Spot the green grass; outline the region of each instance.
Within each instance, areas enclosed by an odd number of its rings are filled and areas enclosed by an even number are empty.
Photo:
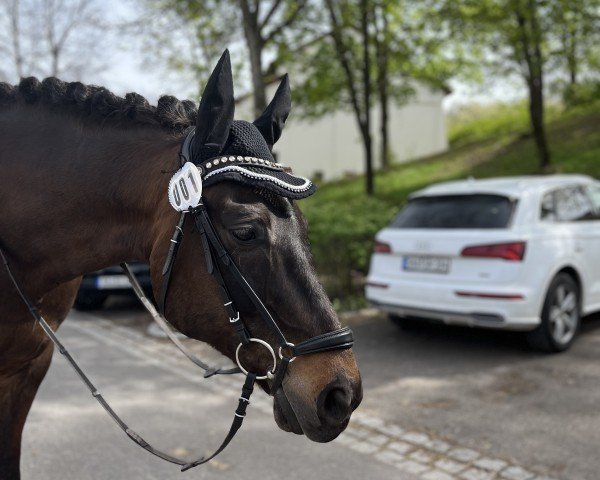
[[[309,221],[309,231],[317,269],[324,280],[328,292],[339,308],[354,308],[362,304],[360,278],[367,270],[374,234],[388,223],[405,202],[410,193],[433,183],[472,176],[476,178],[513,175],[540,174],[534,142],[529,132],[526,105],[518,104],[475,109],[450,118],[449,135],[453,147],[446,153],[394,166],[387,171],[377,173],[375,180],[375,196],[367,197],[364,192],[364,180],[362,176],[321,185],[313,197],[302,202],[302,208]],[[552,166],[549,173],[585,173],[600,179],[600,102],[581,108],[565,111],[556,106],[549,107],[547,127]]]

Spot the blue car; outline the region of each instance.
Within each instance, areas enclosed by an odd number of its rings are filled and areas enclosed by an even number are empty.
[[[93,310],[101,308],[107,298],[111,295],[133,295],[134,293],[125,274],[123,272],[120,266],[114,266],[84,275],[81,285],[74,304],[75,308],[79,310]],[[129,263],[130,267],[147,295],[152,299],[152,288],[151,284],[149,266],[143,263]]]

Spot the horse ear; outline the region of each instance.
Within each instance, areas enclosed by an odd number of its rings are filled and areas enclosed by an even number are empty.
[[[291,94],[288,76],[286,73],[281,81],[279,86],[271,102],[259,118],[253,122],[265,139],[270,150],[280,137],[286,120],[291,110]]]
[[[233,120],[235,107],[232,74],[229,51],[225,50],[213,71],[209,79],[202,95],[198,111],[196,129],[194,137],[194,149],[195,159],[202,161],[220,154],[228,138]]]

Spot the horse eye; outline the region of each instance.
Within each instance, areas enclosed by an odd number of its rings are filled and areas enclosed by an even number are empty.
[[[231,231],[232,235],[237,239],[241,241],[248,241],[252,240],[256,238],[255,230],[251,227],[243,227],[245,228],[240,228],[232,230]]]

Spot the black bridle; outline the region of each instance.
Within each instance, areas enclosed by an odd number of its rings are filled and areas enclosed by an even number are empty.
[[[255,342],[265,346],[270,352],[274,360],[273,368],[257,379],[271,379],[270,391],[272,395],[280,388],[288,366],[296,357],[320,352],[352,348],[353,338],[350,328],[345,327],[310,338],[296,345],[287,341],[283,333],[267,308],[245,277],[240,271],[223,244],[211,221],[204,202],[199,205],[182,214],[171,239],[171,243],[162,272],[162,280],[159,299],[159,310],[164,316],[171,275],[179,245],[183,237],[183,226],[188,212],[193,218],[195,227],[200,236],[208,272],[213,275],[219,287],[219,291],[231,325],[239,337],[240,343],[236,351],[236,358],[239,368],[246,373],[239,360],[239,352],[242,346]],[[243,292],[250,300],[256,310],[277,341],[280,364],[276,365],[277,360],[273,349],[269,344],[259,339],[251,337],[249,330],[235,305],[221,271],[221,266],[229,272]],[[182,144],[180,152],[181,167],[192,158],[190,150],[195,129],[191,129]],[[284,349],[290,353],[289,357],[283,354]],[[211,163],[210,159],[203,163]],[[216,370],[214,374],[222,373]]]
[[[113,410],[60,341],[52,329],[29,299],[12,273],[5,252],[0,247],[0,255],[11,280],[30,313],[59,351],[64,356],[94,397],[123,431],[137,444],[159,458],[181,466],[184,471],[209,461],[221,452],[230,442],[242,425],[256,379],[270,381],[270,394],[274,395],[281,387],[289,365],[296,357],[328,351],[348,349],[354,344],[351,330],[347,327],[324,333],[295,344],[288,342],[266,306],[240,271],[224,246],[210,219],[205,204],[201,200],[198,205],[182,213],[174,232],[162,272],[162,281],[159,299],[160,314],[147,298],[128,265],[122,264],[136,294],[158,324],[182,352],[194,363],[205,371],[205,377],[221,374],[245,373],[246,377],[230,429],[220,446],[213,454],[190,461],[179,459],[154,448],[124,422]],[[179,245],[183,237],[183,226],[187,214],[192,216],[196,230],[200,233],[207,269],[216,281],[231,325],[239,337],[240,342],[236,350],[237,368],[226,369],[210,367],[188,351],[173,333],[163,316],[165,309],[170,280]],[[235,305],[221,271],[222,266],[228,271],[248,298],[277,341],[279,362],[273,348],[268,342],[252,336]],[[247,371],[240,362],[239,353],[242,347],[251,343],[258,343],[267,349],[273,358],[273,366],[262,375]],[[192,158],[190,146],[195,131],[191,129],[181,146],[180,157],[182,166]],[[197,168],[201,173],[205,170],[201,165]]]

